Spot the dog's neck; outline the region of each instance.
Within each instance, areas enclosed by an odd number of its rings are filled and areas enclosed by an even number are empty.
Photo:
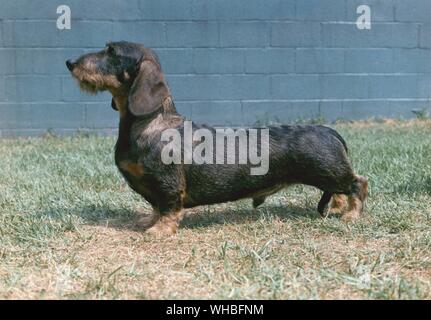
[[[119,95],[114,95],[113,99],[118,110],[120,117],[120,119],[123,118],[129,113],[127,105],[128,105],[128,98],[127,96]],[[158,109],[156,113],[160,113],[161,112],[164,114],[178,114],[173,101],[172,96],[168,95],[170,96],[165,97],[161,103],[161,105],[159,109]]]
[[[127,110],[128,96],[125,96],[117,95],[112,97],[118,110],[120,117],[121,118],[125,117],[127,113]]]
[[[164,125],[168,126],[182,122],[183,117],[177,113],[172,97],[169,95],[163,99],[160,108],[150,115],[145,117],[134,117],[128,109],[127,105],[128,101],[128,97],[113,97],[114,99],[120,115],[119,134],[116,149],[120,152],[127,152],[130,147],[130,138],[133,134],[132,130],[139,135],[142,132],[154,130],[151,128],[162,129],[162,126],[156,124],[162,119],[164,119],[161,123]],[[142,130],[135,130],[139,128]]]

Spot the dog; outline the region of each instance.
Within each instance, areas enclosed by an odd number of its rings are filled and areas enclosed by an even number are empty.
[[[366,178],[355,174],[347,155],[348,151],[345,140],[334,130],[328,127],[313,125],[282,125],[269,127],[269,167],[266,175],[251,175],[249,171],[251,164],[198,164],[194,162],[190,164],[166,164],[161,161],[162,148],[168,143],[162,140],[162,133],[169,128],[184,132],[185,120],[176,110],[174,102],[157,56],[152,50],[139,44],[122,41],[107,43],[106,47],[100,51],[83,55],[74,61],[68,59],[65,64],[83,91],[94,93],[107,90],[112,94],[111,106],[119,112],[119,131],[115,151],[115,163],[130,187],[152,205],[153,213],[141,217],[139,224],[143,229],[159,234],[175,234],[184,213],[184,209],[200,206],[239,200],[245,198],[252,198],[254,209],[264,202],[266,197],[290,185],[303,184],[315,187],[324,191],[317,209],[322,216],[329,214],[341,214],[342,220],[349,222],[361,216],[368,193],[368,183]],[[193,124],[193,132],[203,127],[214,133],[215,128]]]

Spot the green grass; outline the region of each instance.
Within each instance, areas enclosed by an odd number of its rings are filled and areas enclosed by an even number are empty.
[[[154,238],[131,227],[137,211],[150,211],[149,206],[127,187],[115,167],[113,157],[114,137],[83,137],[0,140],[0,298],[187,298],[340,299],[431,299],[431,121],[342,124],[336,126],[348,142],[356,172],[369,177],[371,189],[365,216],[357,223],[345,225],[336,218],[320,219],[315,209],[320,193],[309,187],[297,186],[271,197],[257,213],[251,213],[251,200],[194,209],[192,215],[185,219],[177,235],[169,238]]]

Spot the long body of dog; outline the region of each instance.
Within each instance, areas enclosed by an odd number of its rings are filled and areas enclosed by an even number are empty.
[[[330,202],[328,213],[341,213],[343,219],[347,221],[358,218],[362,212],[367,193],[367,179],[355,174],[347,157],[347,147],[342,137],[333,129],[323,126],[269,126],[269,171],[263,175],[250,175],[250,163],[218,164],[165,164],[161,159],[162,149],[168,144],[162,138],[162,133],[169,129],[176,129],[183,134],[185,119],[177,113],[157,56],[150,50],[138,44],[126,42],[110,43],[101,51],[84,55],[75,61],[67,60],[66,65],[78,82],[83,90],[93,93],[108,89],[112,95],[112,107],[120,112],[119,137],[116,145],[115,160],[118,167],[132,189],[144,197],[152,206],[154,210],[152,214],[142,217],[141,226],[152,231],[171,234],[175,232],[183,216],[183,209],[197,206],[238,200],[244,198],[252,198],[254,208],[263,203],[266,197],[291,184],[304,184],[316,187],[324,192],[317,209],[322,215],[326,205]],[[194,125],[193,131],[204,127],[215,135],[215,128]]]

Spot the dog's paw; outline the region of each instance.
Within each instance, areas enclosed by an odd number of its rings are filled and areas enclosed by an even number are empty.
[[[163,223],[165,222],[159,220],[158,222],[151,227],[146,230],[145,232],[154,236],[159,237],[164,237],[171,236],[176,234],[178,228],[176,224],[167,223]]]

